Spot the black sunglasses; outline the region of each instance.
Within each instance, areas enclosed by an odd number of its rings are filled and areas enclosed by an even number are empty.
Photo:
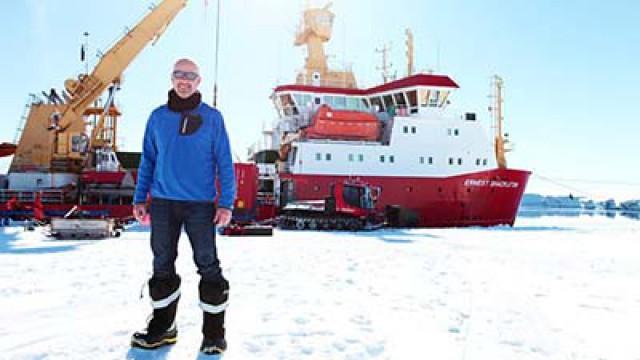
[[[184,80],[188,80],[192,81],[197,79],[199,76],[199,74],[194,72],[178,70],[174,70],[172,74],[172,76],[176,79]]]

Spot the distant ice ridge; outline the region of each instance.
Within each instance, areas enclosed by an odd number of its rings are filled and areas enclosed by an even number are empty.
[[[640,199],[636,200],[629,200],[617,202],[614,198],[603,201],[597,201],[583,197],[570,195],[566,196],[555,196],[536,194],[525,194],[521,202],[521,207],[530,208],[544,208],[567,209],[603,210],[613,210],[640,211]]]

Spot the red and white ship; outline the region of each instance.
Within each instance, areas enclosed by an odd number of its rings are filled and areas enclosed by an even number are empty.
[[[269,151],[278,151],[279,157],[275,171],[260,163],[263,183],[272,181],[277,208],[292,200],[318,200],[327,196],[331,184],[355,178],[380,189],[377,201],[377,208],[400,213],[400,226],[432,227],[512,225],[531,172],[507,168],[504,155],[506,145],[502,133],[501,91],[502,81],[496,76],[493,112],[495,135],[489,135],[486,126],[477,114],[468,112],[456,113],[451,106],[453,95],[460,87],[450,77],[428,73],[412,74],[412,37],[409,31],[409,63],[407,77],[390,81],[371,88],[358,88],[353,73],[349,71],[333,71],[328,68],[322,44],[330,39],[334,15],[326,8],[306,10],[296,38],[296,45],[307,45],[308,53],[304,70],[298,74],[296,83],[276,86],[272,98],[279,116],[271,130],[265,132]]]

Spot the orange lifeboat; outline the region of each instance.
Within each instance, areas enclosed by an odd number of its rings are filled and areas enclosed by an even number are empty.
[[[4,142],[0,144],[0,157],[4,157],[9,156],[14,154],[16,150],[16,145],[14,144]]]
[[[303,130],[303,137],[310,139],[352,140],[371,141],[376,141],[380,133],[380,124],[377,118],[372,114],[366,112],[347,110],[335,110],[326,105],[322,105],[318,110],[308,127]]]

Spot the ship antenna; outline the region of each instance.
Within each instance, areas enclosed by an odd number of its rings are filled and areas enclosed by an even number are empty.
[[[389,71],[390,69],[393,65],[392,63],[388,62],[388,54],[391,49],[391,44],[387,45],[386,43],[382,48],[383,49],[378,49],[374,50],[378,53],[381,53],[382,60],[382,64],[381,67],[377,67],[377,70],[381,70],[382,72],[383,82],[386,83],[389,81],[390,77]]]
[[[81,61],[84,62],[85,66],[85,74],[89,74],[89,61],[87,55],[86,57],[86,52],[88,52],[89,48],[89,32],[84,31],[86,32],[83,33],[85,40],[85,41],[81,49]]]
[[[440,65],[441,61],[440,59],[441,57],[441,48],[440,41],[438,41],[437,46],[437,56],[436,71],[437,73],[441,73]]]
[[[218,72],[219,54],[220,24],[221,0],[217,0],[217,6],[216,29],[216,40],[215,47],[214,70],[214,78],[213,99],[213,107],[217,107],[218,83]]]

